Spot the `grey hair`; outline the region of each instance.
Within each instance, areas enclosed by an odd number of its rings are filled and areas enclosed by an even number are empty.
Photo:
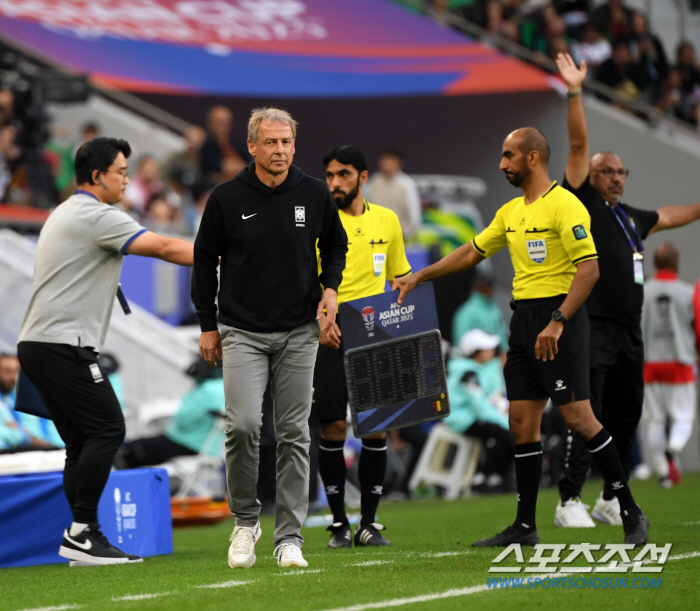
[[[248,140],[257,144],[259,128],[262,121],[266,119],[270,122],[280,122],[285,124],[291,128],[292,134],[292,139],[295,140],[298,123],[291,116],[287,111],[273,107],[263,107],[254,109],[251,114],[248,124]]]

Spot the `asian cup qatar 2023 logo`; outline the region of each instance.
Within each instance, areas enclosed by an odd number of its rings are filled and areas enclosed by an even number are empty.
[[[368,332],[368,336],[370,337],[374,336],[374,328],[375,310],[372,306],[367,306],[361,312],[364,323],[366,328]]]

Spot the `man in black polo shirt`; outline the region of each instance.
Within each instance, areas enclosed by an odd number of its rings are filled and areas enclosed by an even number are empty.
[[[563,185],[581,200],[591,215],[591,229],[599,256],[600,277],[586,301],[591,327],[590,360],[591,403],[596,414],[613,437],[628,477],[631,466],[631,457],[637,426],[641,416],[644,390],[641,315],[643,299],[643,240],[656,231],[682,226],[700,218],[700,204],[664,207],[654,211],[637,209],[621,202],[628,173],[617,154],[602,151],[589,158],[587,130],[580,89],[588,71],[583,61],[579,70],[569,55],[558,54],[557,64],[568,89],[568,115],[569,153]],[[564,476],[559,483],[561,500],[557,507],[555,525],[563,527],[595,527],[579,497],[590,463],[590,455],[583,443],[569,433],[565,455]],[[621,524],[619,505],[612,489],[606,485],[591,515],[603,523]]]

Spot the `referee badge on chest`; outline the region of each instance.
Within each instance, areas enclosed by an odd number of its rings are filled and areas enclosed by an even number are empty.
[[[527,240],[526,243],[528,254],[532,260],[536,263],[541,263],[545,260],[547,253],[547,248],[545,240],[541,239],[535,240]]]
[[[379,277],[382,273],[384,269],[386,257],[386,253],[374,253],[373,256],[374,270],[375,276]]]

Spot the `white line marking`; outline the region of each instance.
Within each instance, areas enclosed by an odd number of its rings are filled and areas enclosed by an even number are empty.
[[[485,591],[505,590],[510,588],[489,588],[487,584],[459,589],[453,589],[443,592],[418,596],[407,598],[393,599],[371,603],[361,604],[348,607],[343,607],[324,611],[363,611],[367,609],[374,609],[400,606],[415,603],[468,595]],[[680,560],[690,558],[700,557],[700,552],[691,552],[691,553],[669,556],[667,560]],[[571,573],[563,573],[558,572],[554,573],[537,575],[528,575],[528,577],[538,577],[543,578],[548,577],[569,576]]]
[[[488,585],[480,585],[467,588],[459,589],[454,589],[435,594],[430,594],[408,598],[386,600],[374,603],[369,603],[334,609],[331,611],[362,611],[366,609],[393,607],[409,604],[466,595],[488,590]]]
[[[113,602],[142,600],[155,598],[170,595],[176,592],[164,592],[162,593],[151,593],[135,595],[128,595],[121,597],[112,597],[111,600]]]
[[[468,551],[449,551],[447,552],[425,552],[418,554],[420,557],[429,558],[439,558],[452,556],[463,555],[472,553]]]
[[[371,561],[367,561],[356,563],[351,564],[351,566],[372,566],[392,563],[394,561],[392,560],[369,560]]]
[[[276,576],[286,576],[304,574],[310,574],[323,572],[323,569],[312,569],[306,570],[303,569],[299,570],[286,571],[275,575]]]
[[[680,560],[692,558],[700,557],[700,552],[695,551],[697,552],[692,552],[684,554],[681,554],[673,556],[669,556],[666,560]]]
[[[700,521],[691,521],[689,522],[683,522],[678,524],[683,525],[689,525],[687,526],[696,525],[700,525]]]
[[[226,588],[239,586],[254,582],[255,580],[249,581],[229,581],[218,583],[213,584],[197,585],[193,587],[197,588]]]
[[[71,604],[67,604],[65,605],[55,606],[27,609],[21,611],[62,611],[72,609],[77,609],[81,607],[81,605]]]

